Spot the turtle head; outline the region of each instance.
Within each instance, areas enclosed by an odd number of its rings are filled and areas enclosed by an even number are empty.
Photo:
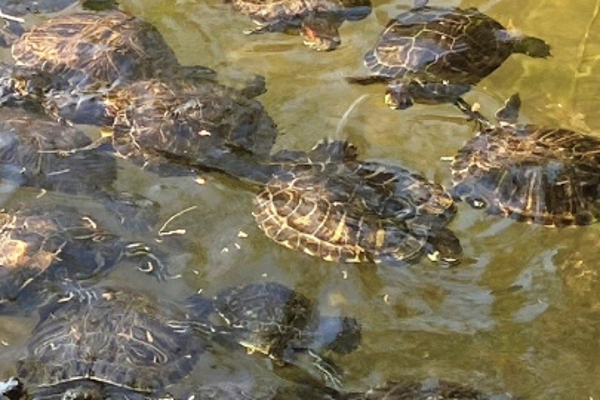
[[[322,317],[319,322],[317,338],[317,343],[318,347],[322,347],[339,354],[348,354],[355,350],[360,344],[362,340],[362,331],[360,323],[356,319],[349,317]]]
[[[329,16],[325,17],[313,14],[305,18],[302,22],[300,29],[300,33],[304,40],[304,44],[313,49],[319,51],[331,51],[336,49],[341,43],[338,28],[341,22],[336,18]]]
[[[391,109],[396,110],[403,110],[411,107],[414,103],[413,97],[409,91],[408,87],[405,83],[396,81],[391,81],[388,85],[385,96],[385,102]]]

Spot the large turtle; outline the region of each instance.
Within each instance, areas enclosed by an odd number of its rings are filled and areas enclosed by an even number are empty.
[[[195,320],[194,325],[203,332],[233,341],[245,347],[249,353],[258,353],[266,355],[277,361],[297,365],[310,371],[316,370],[316,374],[323,375],[327,382],[339,386],[340,378],[336,368],[331,361],[327,361],[318,354],[318,350],[330,350],[339,354],[349,353],[359,346],[361,339],[361,327],[355,319],[347,317],[321,317],[311,301],[300,293],[286,286],[273,282],[265,282],[221,289],[212,299],[208,300],[196,294],[188,299],[188,306]],[[310,356],[308,360],[298,358],[299,354]]]
[[[12,46],[12,55],[16,63],[15,71],[8,70],[3,73],[4,80],[15,80],[21,84],[13,85],[17,96],[41,96],[47,111],[74,122],[101,125],[109,124],[101,99],[105,92],[116,85],[137,80],[158,77],[170,77],[203,70],[209,74],[209,69],[202,67],[182,67],[173,51],[156,28],[148,22],[118,10],[110,10],[98,12],[81,12],[56,16],[36,26],[18,38]],[[23,90],[24,86],[31,89],[31,85],[24,85],[22,81],[29,82],[34,76],[37,84],[30,90]]]
[[[473,207],[486,209],[488,213],[505,216],[514,216],[517,220],[552,226],[585,225],[595,222],[600,214],[600,138],[566,129],[516,123],[520,101],[518,95],[513,95],[497,115],[501,123],[496,127],[486,121],[480,121],[485,127],[459,150],[452,163],[453,182],[456,195],[464,199]]]
[[[158,165],[165,164],[165,157],[182,164],[193,165],[213,162],[224,163],[230,158],[236,158],[238,153],[246,153],[265,159],[269,155],[277,134],[276,126],[263,107],[257,100],[250,99],[239,91],[213,82],[192,82],[182,79],[161,80],[154,79],[139,81],[116,89],[108,97],[109,114],[116,116],[113,128],[113,144],[118,154],[140,164]]]
[[[403,168],[372,161],[358,161],[355,146],[345,141],[322,141],[309,152],[283,151],[272,157],[270,163],[253,162],[245,163],[239,159],[215,166],[230,174],[264,186],[263,190],[254,199],[254,216],[259,226],[269,238],[282,245],[328,261],[355,263],[370,262],[402,266],[426,253],[433,258],[438,257],[445,262],[457,262],[462,252],[460,244],[454,233],[445,227],[455,213],[454,201],[441,185],[430,182],[420,175]]]
[[[341,43],[338,28],[345,20],[354,21],[367,17],[371,11],[371,0],[236,0],[228,0],[233,10],[250,16],[253,22],[258,26],[254,29],[245,30],[246,34],[253,34],[269,32],[284,32],[299,31],[304,40],[304,44],[313,49],[320,51],[327,51],[336,49]]]
[[[388,85],[385,101],[392,109],[406,109],[416,102],[429,103],[452,102],[461,108],[469,109],[460,96],[468,91],[470,87],[494,71],[513,53],[523,53],[533,57],[548,57],[551,53],[549,47],[543,40],[532,37],[515,36],[497,21],[474,8],[463,9],[454,7],[429,7],[426,0],[415,0],[415,7],[391,20],[381,34],[374,48],[365,54],[364,60],[366,67],[372,72],[370,77],[348,78],[351,83],[366,84],[382,82]]]
[[[41,309],[41,317],[27,345],[27,355],[18,362],[17,375],[29,385],[36,385],[35,396],[39,398],[86,399],[95,400],[110,399],[144,399],[154,395],[160,396],[168,385],[188,375],[207,346],[186,327],[186,315],[177,305],[164,301],[160,302],[145,294],[131,289],[95,288],[77,292],[67,301],[59,300]]]
[[[16,108],[0,108],[0,167],[2,171],[1,183],[5,185],[34,187],[46,190],[91,197],[99,201],[129,229],[141,231],[147,230],[156,223],[158,216],[158,205],[137,195],[115,191],[112,185],[117,178],[117,164],[114,156],[105,150],[94,146],[92,140],[80,130],[55,121],[43,115],[36,114]]]

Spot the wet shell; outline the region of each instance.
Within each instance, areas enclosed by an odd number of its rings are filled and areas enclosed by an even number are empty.
[[[548,128],[531,125],[487,128],[465,144],[455,157],[452,165],[454,189],[457,195],[465,199],[473,206],[486,209],[490,213],[505,216],[514,216],[517,220],[552,226],[587,225],[598,219],[600,187],[600,139],[569,130]]]

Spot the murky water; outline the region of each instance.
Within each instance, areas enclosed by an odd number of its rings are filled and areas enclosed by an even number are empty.
[[[451,269],[441,269],[425,259],[407,269],[325,263],[274,244],[257,229],[251,214],[254,189],[219,175],[203,174],[206,184],[200,185],[191,178],[159,178],[123,162],[117,188],[142,194],[162,204],[163,221],[179,211],[197,206],[171,223],[168,229],[186,229],[185,236],[164,239],[165,249],[171,249],[170,269],[182,278],[160,283],[124,265],[106,280],[113,282],[127,281],[162,296],[180,298],[201,289],[210,295],[223,286],[266,280],[282,282],[319,301],[323,314],[346,314],[358,318],[363,324],[364,343],[355,353],[336,360],[347,373],[345,383],[349,389],[361,389],[389,380],[434,377],[468,383],[487,391],[506,391],[524,399],[599,399],[600,317],[599,227],[552,229],[490,217],[461,203],[451,227],[462,241],[467,261]],[[183,64],[203,64],[217,69],[225,82],[240,83],[250,74],[261,74],[267,78],[268,93],[259,98],[282,131],[276,147],[307,149],[324,137],[346,138],[358,145],[363,157],[408,167],[449,187],[449,165],[439,158],[452,155],[473,133],[473,126],[449,105],[415,107],[396,113],[383,106],[383,86],[361,87],[346,85],[344,77],[365,73],[361,58],[389,18],[409,8],[410,1],[373,1],[374,13],[362,21],[344,24],[341,30],[343,45],[335,52],[319,54],[304,48],[299,37],[280,34],[245,36],[240,32],[251,25],[246,16],[232,15],[220,0],[122,0],[123,8],[156,24]],[[431,1],[437,5],[474,6],[526,34],[543,38],[552,45],[553,57],[544,60],[515,55],[465,97],[482,105],[483,114],[492,115],[506,97],[518,91],[523,101],[522,121],[600,133],[600,98],[600,1],[545,0],[536,2],[501,0],[459,2]],[[262,375],[267,362],[263,359],[243,356],[242,352],[224,353],[202,363],[189,381],[206,382],[231,376]],[[0,374],[10,374],[34,319],[3,318],[0,323]],[[47,194],[43,201],[69,202],[104,220],[99,207],[86,199]],[[12,195],[3,193],[6,204],[37,200],[31,190]]]

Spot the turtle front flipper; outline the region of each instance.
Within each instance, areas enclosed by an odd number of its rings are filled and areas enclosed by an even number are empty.
[[[334,364],[334,362],[324,357],[311,349],[296,349],[294,348],[285,353],[282,359],[284,362],[299,368],[315,378],[320,380],[324,380],[325,384],[331,387],[338,388],[342,388],[342,373],[339,367]]]
[[[527,36],[522,37],[513,38],[514,46],[514,52],[524,54],[531,57],[538,58],[546,58],[552,55],[550,46],[546,42],[539,38]]]
[[[343,20],[342,20],[331,15],[323,16],[316,14],[311,14],[302,20],[300,28],[300,33],[304,40],[304,44],[310,48],[319,51],[331,51],[336,49],[341,44],[341,40],[338,29]]]

